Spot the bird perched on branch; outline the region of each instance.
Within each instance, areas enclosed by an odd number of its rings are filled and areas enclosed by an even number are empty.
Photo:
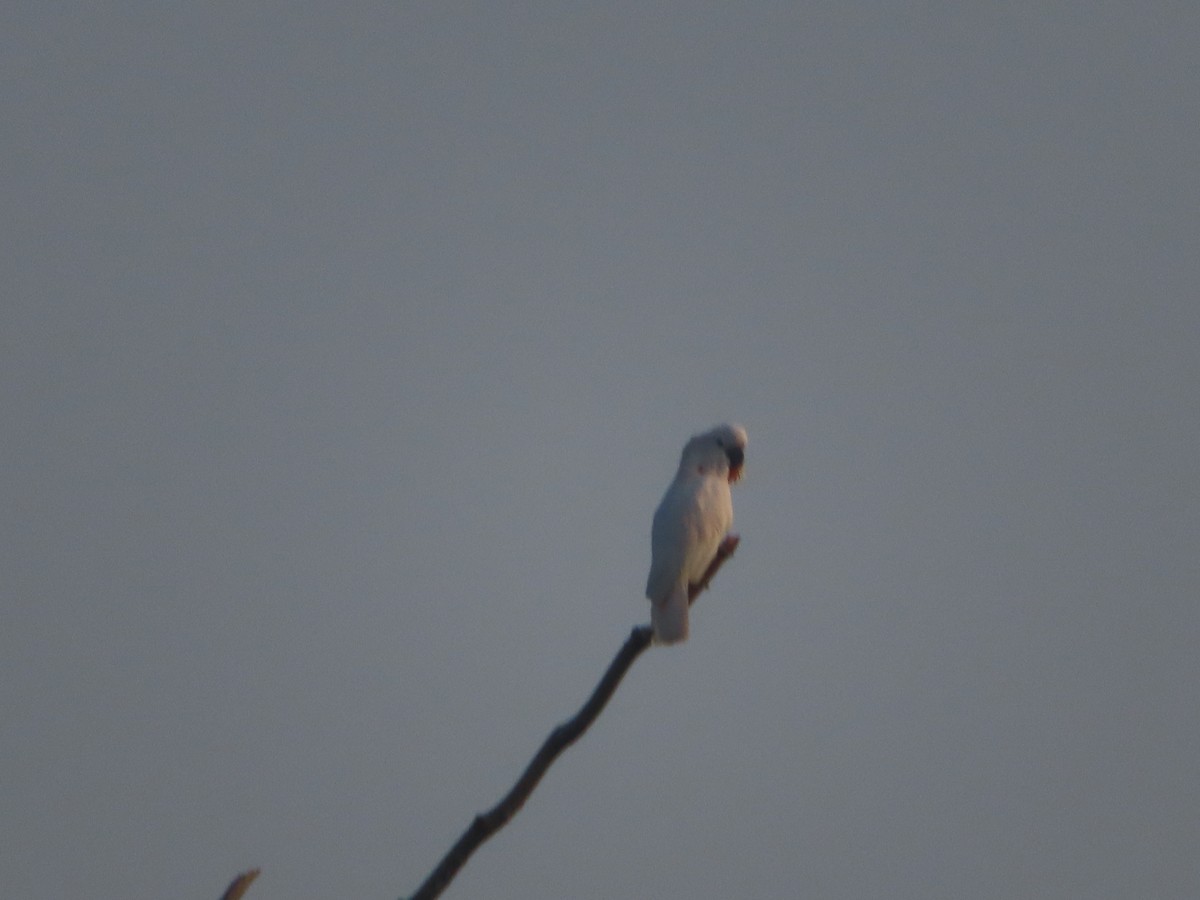
[[[741,477],[748,434],[742,426],[725,424],[691,438],[684,447],[677,473],[654,514],[652,530],[652,561],[645,594],[652,604],[652,624],[655,643],[670,644],[686,640],[688,633],[689,587],[700,582],[733,522],[730,485]]]

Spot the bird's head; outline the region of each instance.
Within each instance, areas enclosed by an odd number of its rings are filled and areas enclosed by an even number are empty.
[[[693,436],[684,448],[681,465],[687,467],[696,466],[701,473],[716,472],[725,475],[731,484],[741,478],[748,438],[745,429],[738,425],[723,424],[701,434]]]

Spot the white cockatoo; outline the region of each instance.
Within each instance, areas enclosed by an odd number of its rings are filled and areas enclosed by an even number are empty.
[[[654,514],[652,530],[652,562],[645,592],[652,605],[652,624],[655,643],[670,644],[685,640],[688,635],[689,585],[698,583],[715,557],[719,544],[732,526],[733,516],[730,485],[741,477],[748,434],[742,426],[725,424],[691,438],[684,447],[677,473]]]

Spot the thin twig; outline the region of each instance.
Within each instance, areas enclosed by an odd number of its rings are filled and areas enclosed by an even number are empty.
[[[520,810],[555,759],[587,730],[598,716],[635,660],[651,644],[653,635],[650,626],[636,626],[610,664],[592,694],[576,714],[551,732],[508,794],[490,810],[477,816],[413,896],[410,900],[432,900],[439,897],[477,848],[506,824]],[[737,549],[739,537],[729,534],[722,543],[700,582],[689,586],[689,603],[705,590],[719,568]]]
[[[223,894],[220,900],[240,900],[250,885],[259,875],[261,870],[255,868],[241,873],[233,879]]]

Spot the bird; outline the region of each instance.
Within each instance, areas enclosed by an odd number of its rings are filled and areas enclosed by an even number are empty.
[[[688,638],[689,588],[701,580],[733,522],[733,515],[730,485],[741,478],[748,438],[745,428],[732,424],[723,424],[690,438],[684,447],[677,472],[654,514],[651,533],[652,559],[645,595],[650,600],[653,639],[656,644],[674,644]]]

